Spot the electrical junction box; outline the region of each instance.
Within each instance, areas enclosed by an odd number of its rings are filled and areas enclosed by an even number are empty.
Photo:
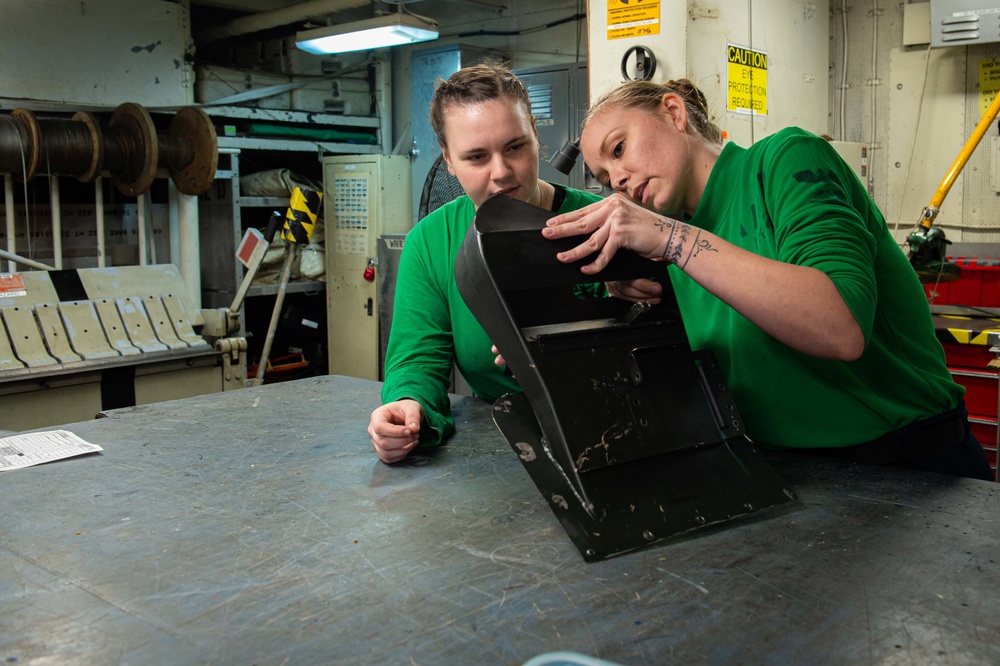
[[[930,0],[931,22],[931,47],[992,43],[1000,41],[1000,0]]]
[[[908,4],[903,6],[904,17],[903,22],[903,46],[924,45],[930,43],[930,2],[919,2]]]
[[[858,176],[861,182],[867,186],[868,172],[868,148],[867,144],[851,142],[831,141],[830,144]]]

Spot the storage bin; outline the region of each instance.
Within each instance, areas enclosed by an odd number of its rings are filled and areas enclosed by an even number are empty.
[[[970,258],[962,257],[954,258],[947,258],[961,268],[961,278],[948,282],[932,283],[924,285],[928,301],[935,305],[959,305],[971,307],[1000,307],[1000,259],[974,257]]]

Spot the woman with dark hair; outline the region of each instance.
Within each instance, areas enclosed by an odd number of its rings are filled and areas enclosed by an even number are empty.
[[[447,393],[453,361],[476,395],[491,401],[506,393],[520,390],[515,380],[494,364],[490,341],[459,295],[454,277],[455,258],[478,207],[490,196],[507,195],[560,214],[600,200],[597,196],[538,179],[539,143],[526,87],[514,74],[502,66],[481,65],[462,69],[438,85],[429,113],[449,172],[459,180],[466,194],[430,213],[407,235],[398,270],[394,313],[385,362],[385,380],[382,391],[383,405],[372,412],[368,431],[377,455],[386,463],[402,460],[418,443],[439,444],[455,430]]]

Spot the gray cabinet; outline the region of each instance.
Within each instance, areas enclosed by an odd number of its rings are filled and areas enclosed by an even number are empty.
[[[578,138],[582,122],[588,108],[588,91],[587,68],[585,63],[568,63],[564,64],[514,70],[527,88],[536,122],[540,147],[540,162],[539,175],[543,180],[600,193],[602,188],[587,174],[582,156],[577,161],[571,173],[567,175],[558,171],[549,164],[549,160],[566,142]]]

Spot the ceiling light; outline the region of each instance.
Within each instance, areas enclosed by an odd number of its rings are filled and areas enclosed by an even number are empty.
[[[437,39],[439,35],[437,22],[410,14],[396,13],[359,21],[335,25],[299,32],[296,36],[296,45],[299,49],[316,54],[328,54],[377,49]]]

